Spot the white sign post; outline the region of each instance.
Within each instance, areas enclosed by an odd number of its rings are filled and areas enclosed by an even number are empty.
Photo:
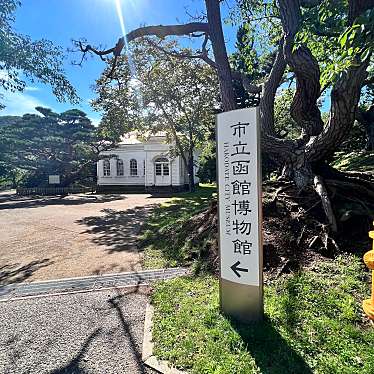
[[[60,175],[49,175],[49,184],[60,184]]]
[[[246,108],[222,113],[217,115],[217,156],[218,178],[219,212],[219,242],[220,264],[220,295],[221,309],[223,313],[242,322],[256,321],[262,318],[263,310],[262,249],[261,220],[261,189],[260,134],[257,108]]]

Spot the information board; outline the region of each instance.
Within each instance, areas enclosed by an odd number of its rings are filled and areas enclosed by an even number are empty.
[[[60,184],[60,175],[49,175],[49,184]]]
[[[223,113],[217,115],[217,154],[218,176],[219,208],[219,238],[221,278],[232,282],[253,286],[260,286],[262,269],[261,220],[261,200],[260,196],[261,180],[259,148],[258,108],[247,108]]]

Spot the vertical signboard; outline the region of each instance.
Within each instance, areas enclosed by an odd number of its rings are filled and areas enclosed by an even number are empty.
[[[217,155],[218,177],[219,207],[219,239],[220,261],[220,294],[221,308],[223,313],[241,321],[246,322],[261,319],[263,312],[262,267],[261,207],[261,174],[258,108],[247,108],[223,113],[217,115]]]

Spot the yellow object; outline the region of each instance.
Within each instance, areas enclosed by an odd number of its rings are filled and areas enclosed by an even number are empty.
[[[366,252],[363,258],[365,263],[368,268],[372,270],[372,289],[371,298],[363,301],[363,307],[364,311],[368,317],[372,320],[374,320],[374,230],[369,232],[369,236],[373,241],[373,245],[372,250]]]

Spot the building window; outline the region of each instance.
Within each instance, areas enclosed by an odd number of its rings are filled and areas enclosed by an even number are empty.
[[[106,176],[110,176],[110,161],[108,160],[104,160],[103,163],[103,175]]]
[[[168,163],[164,163],[163,166],[163,174],[164,176],[168,176],[169,174],[169,165]]]
[[[124,174],[124,164],[122,159],[118,159],[117,162],[117,176],[123,176]]]
[[[155,159],[155,172],[156,176],[168,176],[169,174],[169,160],[166,158],[162,157]]]
[[[131,159],[130,162],[130,176],[136,176],[138,175],[137,170],[137,161],[135,159]]]

